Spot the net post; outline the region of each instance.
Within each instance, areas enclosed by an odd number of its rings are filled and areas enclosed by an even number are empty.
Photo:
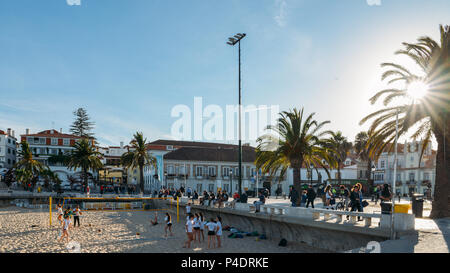
[[[177,223],[179,223],[179,198],[177,195]]]
[[[51,227],[52,225],[52,198],[50,195],[49,200],[49,223]]]

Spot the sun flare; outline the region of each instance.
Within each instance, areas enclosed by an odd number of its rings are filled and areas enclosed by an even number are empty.
[[[428,91],[429,87],[428,86],[425,82],[421,81],[416,81],[409,84],[407,90],[408,95],[412,97],[414,99],[420,99],[424,97]]]

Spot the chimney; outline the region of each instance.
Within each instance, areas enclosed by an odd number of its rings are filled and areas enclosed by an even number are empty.
[[[11,128],[8,128],[7,131],[7,135],[10,136],[11,136]]]
[[[62,135],[63,130],[62,132],[62,128],[60,128],[60,132]]]
[[[120,143],[120,148],[123,149],[124,142],[122,140]]]
[[[16,131],[12,130],[12,137],[15,137],[15,132]]]

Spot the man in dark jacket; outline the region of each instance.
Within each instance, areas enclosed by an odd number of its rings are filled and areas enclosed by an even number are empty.
[[[307,190],[307,200],[306,207],[307,209],[310,203],[313,209],[314,207],[314,200],[316,196],[316,194],[312,186],[313,185],[309,185],[309,188]]]
[[[290,192],[289,197],[292,204],[292,207],[296,207],[297,205],[297,200],[298,202],[299,195],[295,188],[293,187],[292,186]]]

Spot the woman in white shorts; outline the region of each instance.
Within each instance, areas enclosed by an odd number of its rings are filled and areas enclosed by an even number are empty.
[[[191,215],[186,223],[186,232],[188,239],[185,243],[183,247],[184,248],[190,248],[190,244],[193,239],[193,221],[194,217],[195,216]]]
[[[211,218],[209,222],[206,225],[208,229],[208,248],[211,248],[211,241],[214,249],[215,247],[215,238],[217,226],[213,218]]]
[[[166,213],[165,220],[164,218],[166,225],[164,231],[165,229],[165,236],[167,239],[167,230],[171,231],[170,232],[170,236],[173,236],[172,229],[172,224],[171,217],[169,213]]]

